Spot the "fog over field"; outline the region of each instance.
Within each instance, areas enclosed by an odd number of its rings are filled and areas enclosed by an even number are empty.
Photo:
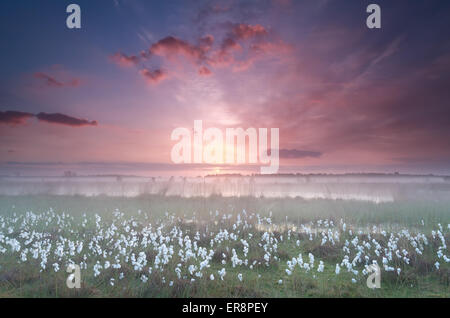
[[[369,175],[297,175],[275,176],[240,176],[234,175],[198,177],[129,177],[117,176],[81,177],[0,177],[0,195],[38,195],[47,194],[51,195],[112,196],[134,197],[146,194],[155,194],[167,196],[196,197],[208,197],[212,195],[217,195],[225,197],[240,197],[244,196],[274,198],[333,199],[379,202],[390,202],[408,199],[429,199],[436,200],[450,197],[450,177],[438,176],[386,175],[377,174]]]
[[[450,263],[448,248],[450,241],[450,182],[449,177],[375,174],[243,176],[227,175],[191,178],[187,177],[76,176],[68,173],[66,177],[0,177],[0,295],[22,297],[260,297],[449,297]],[[81,275],[80,289],[66,288],[67,269],[70,264],[79,266]],[[374,271],[380,278],[380,288],[369,287],[367,282]]]

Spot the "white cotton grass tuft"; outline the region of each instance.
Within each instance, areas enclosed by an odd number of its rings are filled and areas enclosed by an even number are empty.
[[[340,271],[340,267],[339,264],[336,264],[335,273],[337,275],[339,275]]]

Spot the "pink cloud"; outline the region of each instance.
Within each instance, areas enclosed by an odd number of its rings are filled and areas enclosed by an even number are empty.
[[[199,75],[206,76],[208,76],[212,74],[211,69],[210,71],[207,67],[203,66],[201,67],[200,67],[198,71]]]
[[[133,55],[129,56],[125,54],[121,53],[116,53],[110,57],[111,61],[112,61],[118,65],[124,67],[131,67],[136,65],[139,63],[140,59],[138,56]]]
[[[152,84],[156,84],[166,79],[167,78],[167,74],[165,71],[158,69],[153,71],[145,68],[145,69],[140,70],[140,74],[146,79],[148,83]]]
[[[268,35],[268,31],[262,26],[258,24],[257,25],[253,25],[245,24],[241,23],[236,25],[232,28],[232,32],[233,36],[237,39],[247,39],[266,36]]]
[[[244,71],[248,69],[257,61],[269,55],[282,55],[289,52],[288,47],[280,40],[270,35],[268,30],[263,26],[258,24],[254,25],[241,23],[239,24],[225,23],[224,27],[225,35],[221,41],[217,41],[212,35],[208,34],[198,39],[195,44],[185,40],[172,36],[168,36],[163,38],[151,45],[147,51],[143,51],[138,54],[129,56],[121,53],[116,53],[111,57],[116,64],[123,66],[136,66],[142,59],[149,60],[154,56],[159,56],[170,61],[182,56],[191,64],[197,68],[199,76],[210,76],[214,71],[210,68],[230,66],[232,71]],[[140,73],[150,84],[156,84],[167,78],[167,73],[159,70],[152,71],[146,68],[139,71]],[[180,65],[172,65],[169,67],[177,67]],[[216,45],[217,42],[221,44]]]

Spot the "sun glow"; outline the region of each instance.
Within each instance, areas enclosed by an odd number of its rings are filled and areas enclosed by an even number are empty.
[[[249,128],[245,130],[242,128],[226,128],[224,134],[221,129],[212,127],[203,130],[202,120],[194,120],[193,137],[190,129],[179,127],[173,130],[170,139],[178,142],[173,146],[171,153],[172,162],[177,164],[184,163],[199,163],[220,164],[224,163],[231,164],[255,164],[259,161],[261,164],[270,166],[261,166],[261,173],[266,174],[277,173],[279,166],[279,128],[270,128],[270,147],[268,144],[268,128]]]

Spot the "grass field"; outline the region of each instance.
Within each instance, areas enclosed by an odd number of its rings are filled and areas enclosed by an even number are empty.
[[[378,204],[358,201],[211,197],[207,198],[191,198],[156,196],[129,198],[62,196],[0,196],[0,297],[298,297],[450,297],[450,268],[448,248],[450,237],[450,201],[403,201]],[[71,263],[81,266],[81,289],[70,289],[66,286],[67,266]],[[375,261],[381,269],[381,289],[369,289],[366,284],[369,266]]]

